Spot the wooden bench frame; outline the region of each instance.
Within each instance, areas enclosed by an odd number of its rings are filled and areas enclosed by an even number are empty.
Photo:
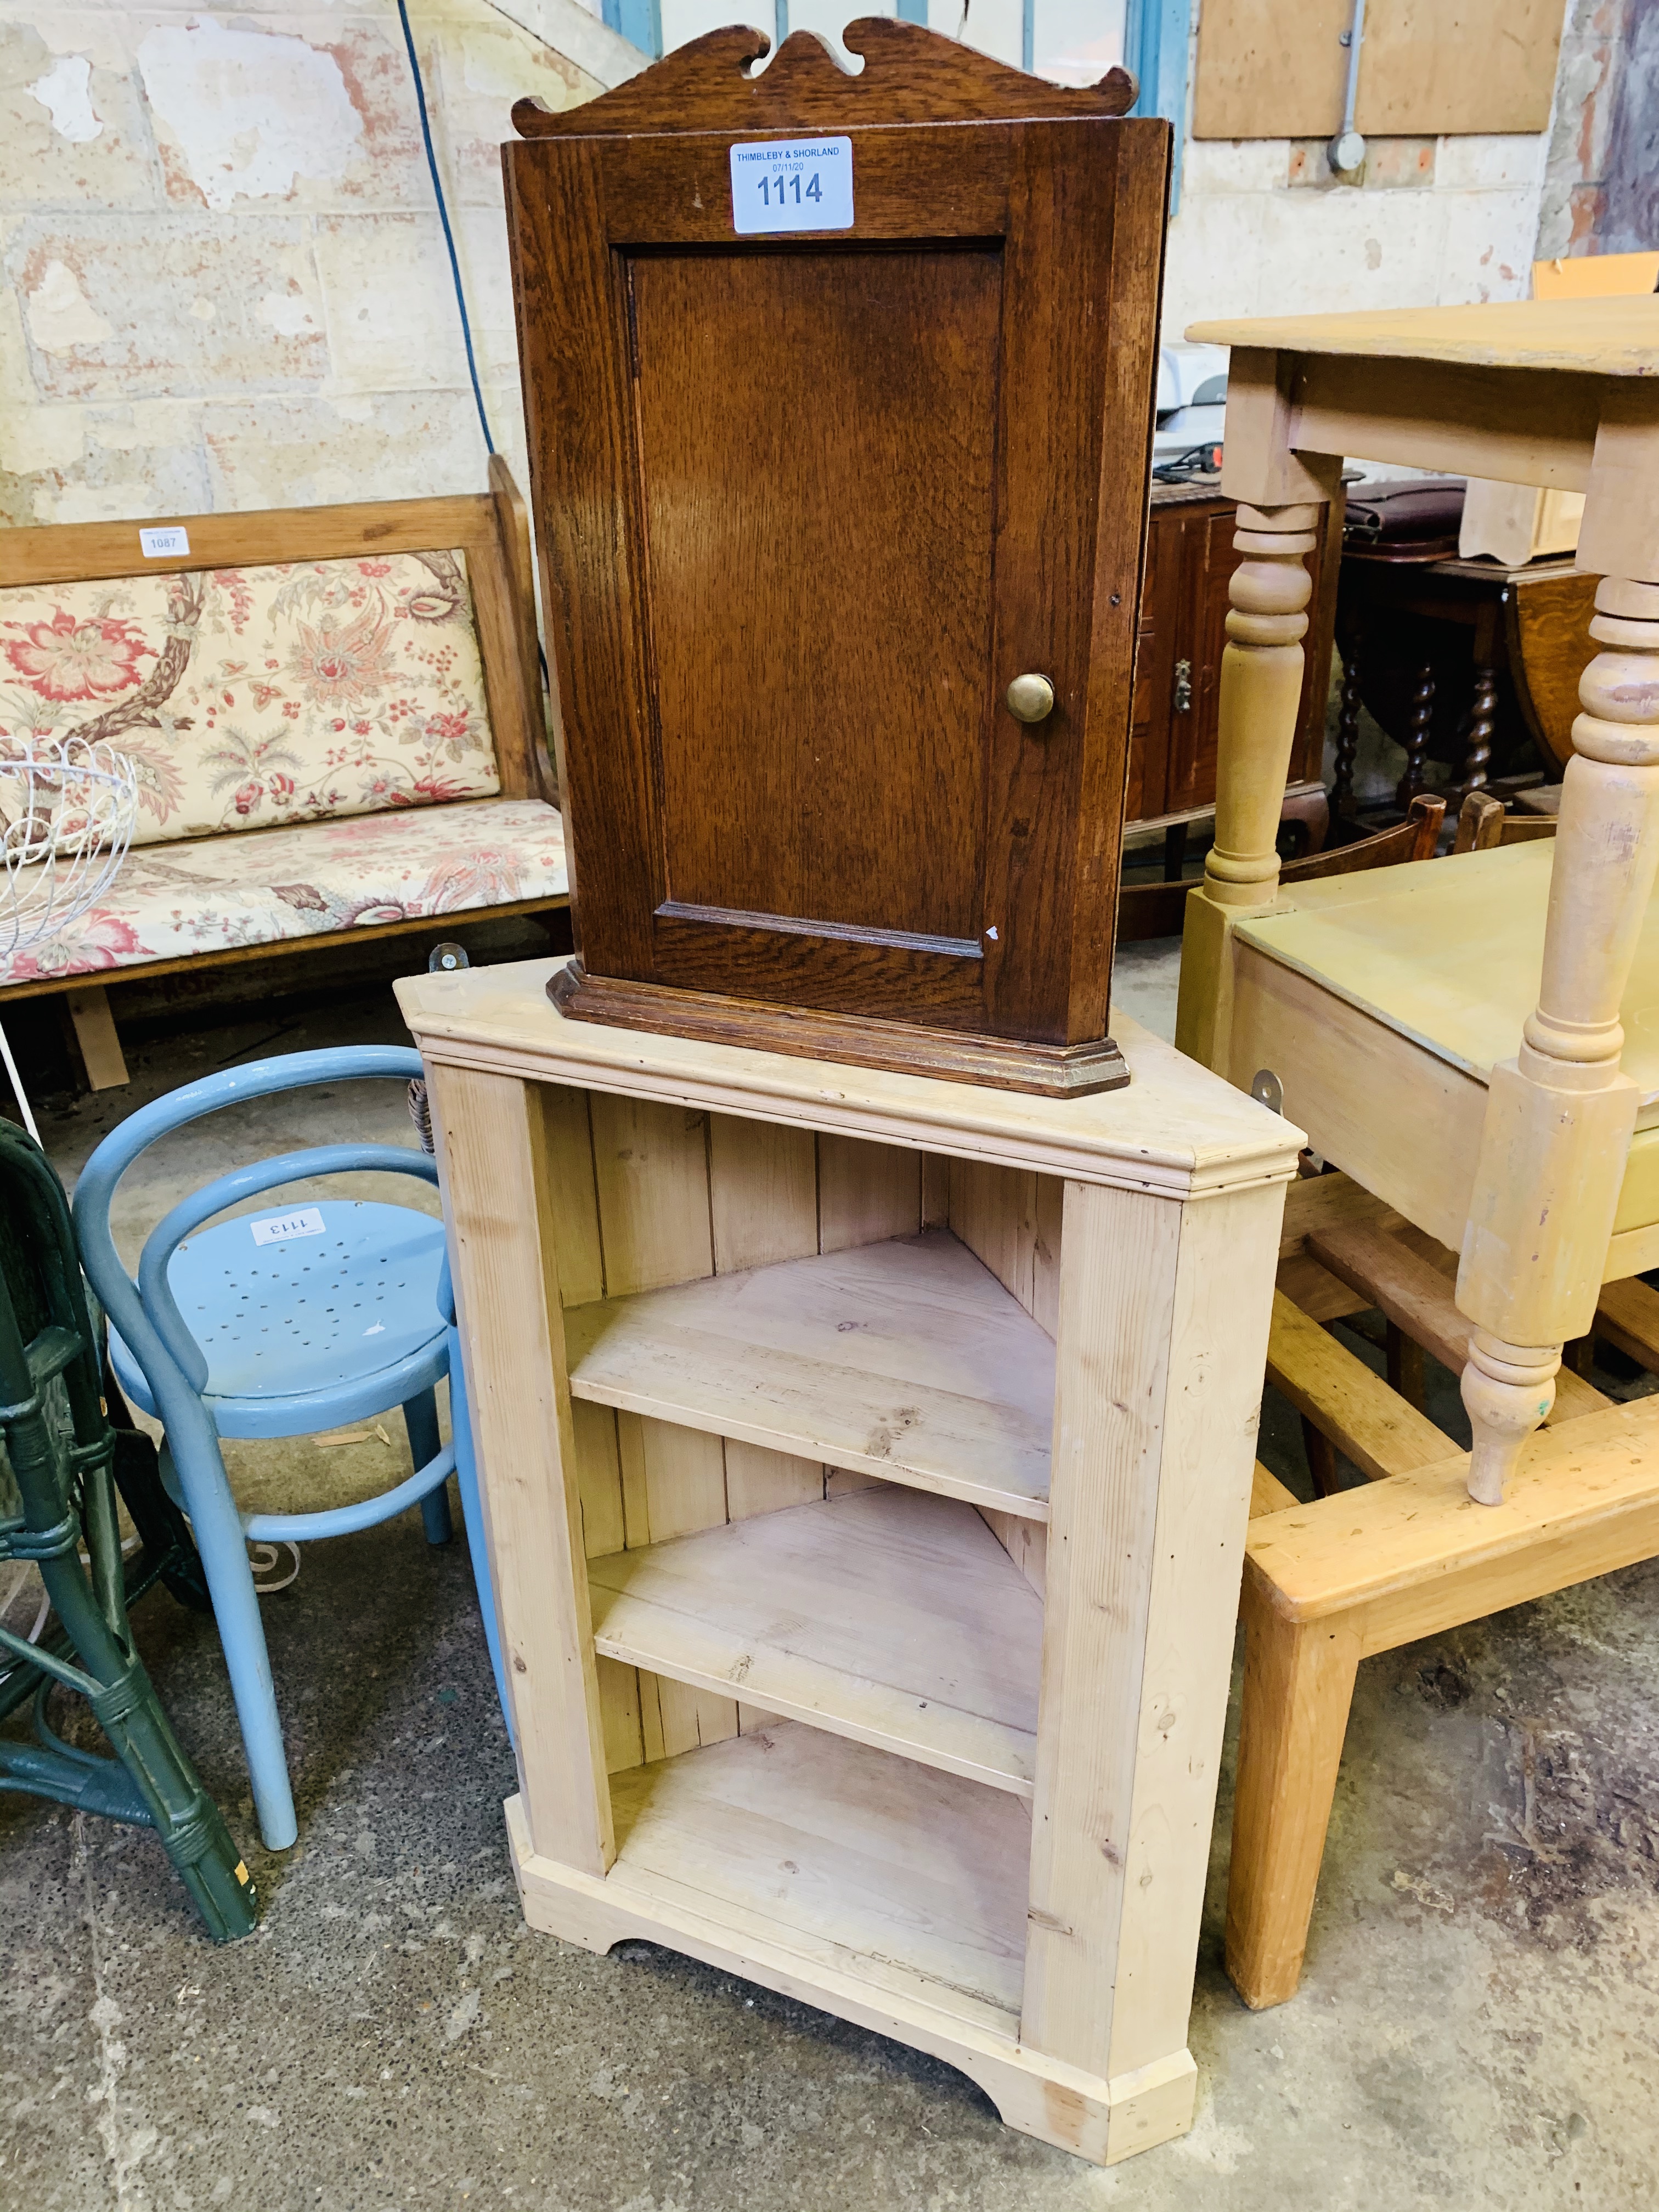
[[[1188,337],[1231,346],[1222,490],[1240,502],[1219,714],[1216,842],[1185,907],[1177,1044],[1242,1086],[1269,1071],[1317,1148],[1374,1194],[1344,1219],[1342,1194],[1311,1201],[1332,1218],[1297,1223],[1279,1286],[1316,1318],[1376,1305],[1389,1322],[1397,1408],[1282,1315],[1273,1359],[1329,1452],[1352,1448],[1376,1484],[1256,1520],[1245,1569],[1246,1676],[1228,1936],[1228,1968],[1249,2003],[1278,2002],[1295,1988],[1358,1659],[1659,1551],[1659,1405],[1607,1407],[1562,1356],[1595,1327],[1611,1293],[1632,1341],[1630,1278],[1659,1261],[1659,1227],[1641,1175],[1625,1200],[1642,1093],[1622,1069],[1621,1006],[1659,854],[1659,382],[1652,370],[1659,305],[1644,299],[1503,303],[1197,325]],[[1284,893],[1273,836],[1301,687],[1310,552],[1346,455],[1586,495],[1576,567],[1601,580],[1559,808],[1537,997],[1516,1030],[1516,1054],[1480,1078],[1430,1042],[1434,1023],[1376,1017],[1336,988],[1318,959],[1283,958],[1297,901]],[[1412,1419],[1410,1343],[1457,1368],[1474,1449],[1423,1464],[1433,1437]],[[1461,1248],[1455,1297],[1439,1261]],[[1334,1488],[1334,1456],[1315,1472]]]
[[[1659,1554],[1659,1397],[1615,1406],[1564,1364],[1547,1433],[1530,1446],[1501,1506],[1480,1505],[1468,1493],[1468,1455],[1318,1322],[1372,1308],[1456,1373],[1469,1325],[1452,1300],[1453,1259],[1345,1176],[1328,1175],[1290,1188],[1267,1372],[1316,1436],[1371,1479],[1368,1489],[1334,1492],[1304,1505],[1264,1468],[1257,1467],[1241,1603],[1246,1650],[1225,1937],[1226,1970],[1248,2005],[1261,2008],[1287,2001],[1298,1983],[1359,1660]],[[1606,1285],[1595,1332],[1659,1372],[1659,1294],[1641,1282]]]
[[[183,527],[190,552],[149,563],[140,551],[138,521],[47,526],[0,532],[0,588],[129,578],[150,571],[168,574],[443,550],[465,553],[501,798],[557,802],[557,781],[545,738],[534,611],[533,566],[526,505],[500,455],[491,458],[488,493],[425,499],[155,518],[142,526]],[[432,930],[434,917],[226,948],[91,972],[82,978],[49,977],[0,985],[0,1001],[63,994],[92,1089],[116,1086],[129,1079],[106,996],[109,985]],[[490,915],[538,914],[568,907],[568,895],[477,909]]]

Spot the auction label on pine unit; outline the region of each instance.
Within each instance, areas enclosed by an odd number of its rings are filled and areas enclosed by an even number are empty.
[[[854,227],[851,140],[848,137],[732,145],[729,152],[734,228],[738,234],[844,230]]]

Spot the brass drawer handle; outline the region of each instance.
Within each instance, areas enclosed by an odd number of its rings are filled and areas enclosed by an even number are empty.
[[[1021,722],[1029,725],[1039,724],[1051,714],[1054,702],[1054,691],[1051,681],[1041,673],[1029,672],[1016,677],[1008,686],[1006,699],[1009,712]]]
[[[1176,662],[1173,706],[1175,712],[1185,714],[1191,711],[1193,701],[1192,678],[1192,662],[1188,659],[1182,659]]]

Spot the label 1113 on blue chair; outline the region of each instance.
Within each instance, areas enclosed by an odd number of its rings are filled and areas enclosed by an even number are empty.
[[[249,1224],[255,1244],[264,1245],[325,1234],[325,1226],[320,1208],[308,1207],[288,1213],[253,1218]]]
[[[848,137],[732,145],[729,155],[734,228],[738,234],[844,230],[854,227],[851,140]]]

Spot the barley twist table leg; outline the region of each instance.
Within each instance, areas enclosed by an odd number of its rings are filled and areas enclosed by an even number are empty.
[[[1431,733],[1436,683],[1432,662],[1425,661],[1418,670],[1408,722],[1406,749],[1407,763],[1396,787],[1396,802],[1401,809],[1409,809],[1411,799],[1425,788],[1425,758]]]
[[[1360,692],[1360,637],[1356,629],[1343,659],[1343,673],[1334,754],[1334,772],[1330,799],[1333,815],[1340,821],[1354,813],[1353,779],[1356,766],[1362,702]]]
[[[1497,696],[1497,670],[1492,666],[1476,665],[1470,709],[1464,732],[1465,751],[1458,787],[1462,794],[1484,787],[1488,783],[1492,742],[1496,727]]]

